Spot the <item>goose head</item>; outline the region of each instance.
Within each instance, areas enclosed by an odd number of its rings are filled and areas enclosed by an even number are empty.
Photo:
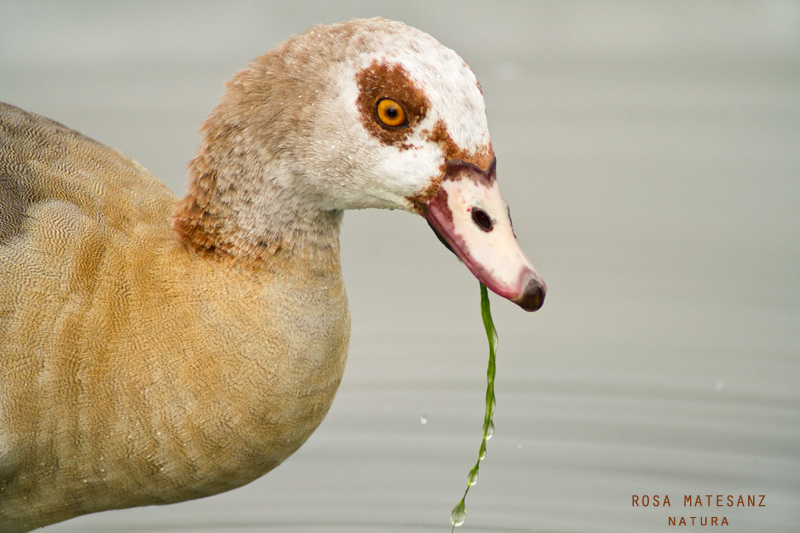
[[[202,242],[220,240],[220,234],[236,234],[235,242],[270,242],[273,250],[291,248],[300,238],[296,227],[318,228],[310,233],[325,234],[319,227],[337,226],[342,210],[372,208],[401,209],[423,216],[441,241],[491,290],[531,312],[541,308],[547,287],[516,242],[507,205],[500,195],[482,91],[474,73],[458,55],[422,31],[386,19],[369,19],[313,28],[285,42],[238,73],[203,127],[203,146],[191,166],[190,193],[194,215],[183,217],[218,232],[215,237],[202,236]],[[226,195],[248,196],[248,202],[239,201],[233,227],[226,228],[224,219],[211,220],[235,202],[224,200]],[[212,211],[208,207],[216,196],[220,200]]]

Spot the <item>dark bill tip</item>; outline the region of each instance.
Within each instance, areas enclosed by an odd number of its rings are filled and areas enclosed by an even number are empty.
[[[540,281],[536,279],[531,279],[526,286],[523,292],[518,298],[513,301],[525,310],[531,312],[539,310],[543,305],[546,293],[546,286]]]

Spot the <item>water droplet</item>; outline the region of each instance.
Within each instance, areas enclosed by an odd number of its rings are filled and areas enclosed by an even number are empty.
[[[425,425],[426,423],[427,425],[428,420],[426,415],[422,415],[420,419],[421,424]]]
[[[517,449],[520,450],[522,449],[522,447],[521,443],[518,443],[517,445]]]
[[[486,429],[486,440],[487,440],[491,439],[494,433],[494,426],[493,421],[490,420]]]
[[[481,446],[480,450],[479,451],[479,461],[483,461],[485,459],[486,455],[486,446],[485,441],[484,441]]]
[[[716,382],[715,388],[717,391],[721,391],[723,390],[725,385],[724,381],[720,381],[722,380]]]
[[[455,527],[460,527],[464,523],[466,518],[465,503],[463,498],[453,509],[450,516],[451,524]]]
[[[478,467],[476,464],[476,466],[472,468],[468,476],[468,482],[469,486],[473,486],[477,483],[478,479]]]

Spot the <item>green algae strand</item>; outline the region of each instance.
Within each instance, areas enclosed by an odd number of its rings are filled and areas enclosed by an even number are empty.
[[[467,479],[467,487],[461,499],[453,509],[450,518],[452,526],[451,533],[466,521],[466,498],[470,488],[477,483],[480,464],[486,455],[486,441],[492,437],[494,431],[493,416],[496,404],[494,385],[496,369],[495,362],[496,349],[498,338],[492,319],[487,288],[481,282],[480,286],[481,302],[481,314],[489,345],[489,358],[487,372],[486,406],[482,434],[482,440],[478,455],[478,460],[469,472]]]

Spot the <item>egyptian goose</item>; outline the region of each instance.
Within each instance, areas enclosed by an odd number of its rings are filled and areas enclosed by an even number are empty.
[[[545,285],[516,243],[505,204],[499,194],[482,93],[476,77],[460,57],[424,33],[397,22],[373,18],[313,28],[283,43],[236,74],[203,126],[201,145],[189,168],[188,194],[181,201],[142,167],[119,152],[48,119],[2,103],[0,109],[0,532],[20,532],[96,511],[195,499],[239,487],[269,472],[300,447],[325,417],[342,376],[349,338],[349,317],[339,258],[339,229],[344,209],[378,208],[401,209],[423,215],[442,241],[493,291],[532,312],[543,304]]]

